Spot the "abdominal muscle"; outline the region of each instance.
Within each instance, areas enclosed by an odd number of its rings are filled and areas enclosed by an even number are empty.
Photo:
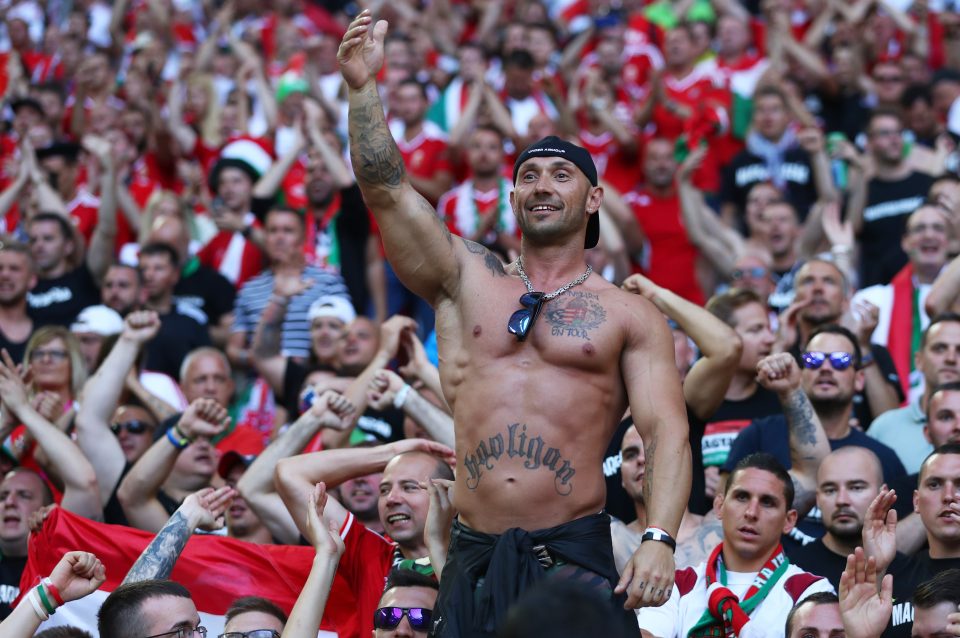
[[[503,365],[470,371],[458,388],[454,414],[457,448],[457,476],[454,499],[464,525],[486,533],[499,533],[514,527],[530,530],[546,528],[601,511],[605,501],[605,481],[601,470],[603,454],[624,407],[623,392],[610,374],[568,373],[547,365],[519,368]]]

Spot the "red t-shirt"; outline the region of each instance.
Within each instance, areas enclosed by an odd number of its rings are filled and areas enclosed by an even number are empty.
[[[668,289],[696,304],[703,305],[705,300],[696,278],[695,268],[698,252],[689,239],[681,220],[679,197],[675,194],[666,198],[657,198],[645,189],[629,193],[625,196],[645,234],[649,247],[644,256],[642,264],[633,264],[655,283]]]
[[[373,617],[384,589],[386,578],[394,562],[396,545],[382,536],[370,530],[357,520],[353,514],[349,513],[340,532],[346,549],[340,560],[337,572],[345,580],[356,599],[361,636],[371,636],[373,631]]]

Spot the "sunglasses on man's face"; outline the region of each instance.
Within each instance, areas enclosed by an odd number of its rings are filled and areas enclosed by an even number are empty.
[[[277,631],[269,629],[258,629],[245,632],[229,632],[220,634],[217,638],[281,638],[280,634]]]
[[[542,292],[528,292],[520,297],[519,302],[523,308],[514,312],[508,320],[508,331],[517,337],[518,341],[524,341],[527,337],[542,310],[544,293]]]
[[[129,434],[136,435],[143,434],[151,430],[153,426],[146,422],[138,420],[133,420],[125,422],[112,424],[111,429],[116,436],[122,430],[126,430]]]
[[[432,610],[425,608],[382,607],[376,610],[374,620],[374,627],[377,629],[390,630],[396,628],[399,624],[404,616],[408,617],[411,628],[415,631],[427,631],[430,626],[432,618]]]
[[[850,353],[842,352],[833,352],[829,353],[812,351],[802,353],[801,358],[804,368],[815,370],[818,369],[829,359],[831,367],[837,371],[842,371],[851,366],[853,362],[853,358]]]
[[[734,280],[740,280],[749,277],[759,279],[767,276],[768,272],[766,268],[762,267],[752,267],[748,268],[737,269],[733,271],[732,276]]]

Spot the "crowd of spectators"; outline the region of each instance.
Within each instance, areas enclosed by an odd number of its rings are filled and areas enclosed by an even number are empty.
[[[239,600],[225,626],[250,638],[315,635],[326,603],[354,613],[357,636],[426,635],[449,537],[452,473],[485,459],[454,457],[453,417],[444,399],[431,306],[405,288],[392,270],[349,163],[347,96],[335,56],[348,22],[363,8],[390,22],[379,88],[410,180],[452,233],[483,245],[506,264],[517,259],[522,239],[509,199],[513,160],[528,144],[553,134],[589,150],[604,188],[599,245],[586,254],[595,272],[658,306],[672,329],[688,413],[694,486],[678,539],[676,586],[667,605],[638,611],[639,628],[658,638],[759,634],[789,638],[840,632],[859,638],[960,634],[960,407],[960,6],[953,0],[277,0],[7,1],[0,6],[0,235],[0,506],[0,618],[4,636],[29,636],[53,609],[101,586],[105,567],[84,546],[65,556],[46,585],[22,584],[32,528],[39,534],[52,504],[80,517],[158,534],[100,615],[102,637],[191,636],[197,626],[188,583],[163,581],[196,527],[248,543],[314,546],[318,556],[292,615],[263,599]],[[645,526],[643,444],[626,414],[603,462],[618,568],[638,545]],[[520,604],[501,635],[574,635],[596,600],[557,584]],[[531,628],[529,615],[553,616]]]

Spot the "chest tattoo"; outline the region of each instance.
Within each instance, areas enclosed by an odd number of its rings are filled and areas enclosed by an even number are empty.
[[[469,475],[466,482],[468,489],[476,490],[485,471],[492,471],[499,460],[505,455],[509,458],[525,459],[521,466],[530,471],[549,471],[555,475],[555,487],[558,494],[564,496],[569,495],[573,488],[571,481],[576,471],[568,460],[564,458],[559,448],[549,446],[540,436],[528,433],[526,424],[513,423],[507,426],[506,430],[480,441],[473,452],[465,456],[464,465]]]
[[[565,294],[551,301],[544,311],[545,318],[550,326],[552,336],[564,336],[581,338],[589,341],[591,337],[591,332],[600,327],[606,320],[606,311],[599,302],[599,297],[594,293],[570,290]]]

